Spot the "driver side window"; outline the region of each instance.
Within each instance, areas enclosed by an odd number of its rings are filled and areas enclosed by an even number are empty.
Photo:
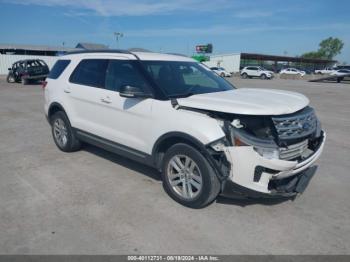
[[[105,89],[119,92],[122,86],[127,86],[139,87],[145,91],[150,89],[146,81],[139,71],[131,61],[125,60],[110,60],[107,69],[106,74],[105,85]]]

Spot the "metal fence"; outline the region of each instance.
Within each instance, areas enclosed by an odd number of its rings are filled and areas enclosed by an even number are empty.
[[[8,55],[0,54],[0,75],[6,75],[8,72],[8,68],[10,68],[16,61],[28,59],[40,59],[46,62],[50,69],[51,69],[53,65],[56,61],[59,58],[56,56],[41,56],[21,55]]]

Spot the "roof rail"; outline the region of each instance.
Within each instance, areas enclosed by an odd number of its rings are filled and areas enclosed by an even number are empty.
[[[85,50],[73,51],[65,53],[65,55],[77,54],[92,53],[115,53],[132,54],[133,56],[133,53],[129,51],[125,50],[113,49],[101,49],[97,50]]]

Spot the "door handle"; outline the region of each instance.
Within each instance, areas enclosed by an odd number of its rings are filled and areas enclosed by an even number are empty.
[[[103,98],[99,99],[101,100],[101,102],[108,104],[110,104],[112,102],[109,97],[105,97],[107,98]]]
[[[67,89],[64,89],[64,92],[67,93],[71,93],[71,91]]]

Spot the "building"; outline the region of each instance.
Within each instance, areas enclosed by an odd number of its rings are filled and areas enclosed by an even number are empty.
[[[282,56],[271,55],[251,53],[235,53],[233,54],[211,55],[210,60],[204,63],[210,67],[215,67],[219,66],[224,67],[227,71],[235,73],[235,72],[239,72],[240,69],[246,66],[261,66],[266,68],[275,72],[279,72],[283,68],[289,67],[293,67],[301,69],[307,71],[312,72],[316,69],[321,69],[328,66],[333,66],[338,62],[334,60],[314,59],[298,57]]]
[[[109,49],[108,46],[102,44],[88,43],[78,43],[75,48],[76,49],[93,50],[98,50]]]
[[[203,63],[209,67],[222,67],[229,72],[236,73],[234,72],[239,72],[240,68],[241,54],[239,53],[234,53],[232,54],[212,55],[209,56],[209,61],[203,62]]]
[[[108,49],[108,46],[102,44],[86,43],[78,43],[75,48],[69,48],[62,46],[56,47],[58,46],[32,45],[4,44],[0,44],[0,75],[4,75],[8,73],[8,68],[10,68],[16,61],[28,59],[40,59],[44,61],[48,64],[49,68],[51,68],[59,56],[69,52],[81,50],[89,50]]]

